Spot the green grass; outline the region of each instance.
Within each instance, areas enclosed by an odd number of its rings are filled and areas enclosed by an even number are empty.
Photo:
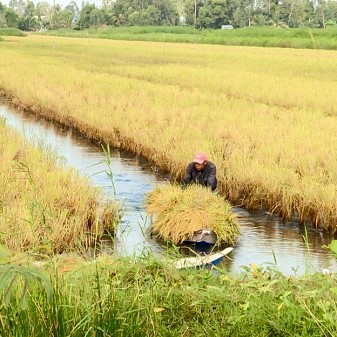
[[[20,30],[15,28],[0,28],[0,36],[26,36],[26,34]]]
[[[180,26],[174,27],[161,27],[123,27],[95,28],[79,31],[68,29],[44,32],[43,34],[61,36],[77,37],[88,38],[88,37],[121,40],[135,40],[160,42],[191,43],[233,45],[249,46],[272,47],[291,48],[314,49],[326,49],[337,50],[337,28],[319,29],[315,29],[301,28],[293,29],[262,27],[248,27],[230,30],[197,30],[191,27],[184,27]]]
[[[283,276],[273,269],[262,270],[248,268],[239,275],[231,277],[222,268],[216,271],[204,270],[186,270],[179,271],[150,257],[146,257],[136,260],[108,258],[104,261],[82,265],[67,274],[61,275],[54,272],[48,273],[36,270],[36,282],[31,278],[35,269],[16,265],[6,282],[3,276],[4,264],[0,269],[0,286],[4,297],[0,310],[0,335],[9,337],[14,336],[138,336],[241,336],[337,336],[337,326],[335,318],[337,298],[336,289],[336,277],[328,275],[310,275],[299,278]],[[10,283],[15,274],[17,279]],[[28,281],[25,286],[25,275]],[[12,288],[8,291],[9,283]]]

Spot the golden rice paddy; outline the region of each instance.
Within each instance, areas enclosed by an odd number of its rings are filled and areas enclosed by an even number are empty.
[[[220,196],[203,187],[196,185],[192,185],[184,189],[176,185],[162,185],[157,187],[148,194],[145,202],[148,213],[153,216],[154,220],[151,227],[151,232],[161,239],[180,245],[183,241],[191,239],[195,231],[202,229],[206,229],[213,230],[217,235],[217,245],[224,243],[231,245],[234,244],[239,234],[238,223],[234,215],[231,211],[230,205]]]
[[[141,154],[179,179],[196,151],[204,151],[217,166],[220,192],[229,200],[248,208],[263,207],[287,220],[297,217],[301,224],[309,219],[314,226],[336,231],[337,217],[337,159],[336,154],[337,132],[337,86],[337,57],[334,51],[243,47],[116,41],[35,36],[23,38],[9,37],[0,43],[1,66],[0,71],[0,87],[16,104],[62,123],[74,126],[91,137]]]
[[[119,208],[117,204],[112,202],[102,202],[101,190],[92,188],[90,182],[83,178],[73,169],[66,169],[60,162],[53,152],[30,145],[15,133],[6,127],[2,119],[0,125],[0,246],[4,246],[12,252],[28,252],[34,254],[52,255],[76,250],[82,252],[107,230],[113,233],[119,220]]]

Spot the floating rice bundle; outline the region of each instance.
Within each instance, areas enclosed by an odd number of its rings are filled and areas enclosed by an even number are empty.
[[[147,194],[145,202],[148,214],[153,216],[153,220],[151,232],[166,241],[170,241],[175,244],[179,244],[191,238],[194,232],[203,229],[213,230],[217,235],[217,245],[224,243],[232,245],[239,234],[238,223],[236,217],[231,211],[231,206],[220,196],[203,187],[196,185],[191,185],[184,189],[177,185],[160,185]]]

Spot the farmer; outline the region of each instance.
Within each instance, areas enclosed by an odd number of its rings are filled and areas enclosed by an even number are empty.
[[[186,187],[188,184],[193,183],[200,184],[200,185],[208,187],[213,191],[216,189],[217,185],[216,170],[216,166],[211,162],[207,160],[207,156],[203,153],[200,152],[195,154],[195,156],[192,162],[188,164],[185,175],[183,181],[183,187]]]

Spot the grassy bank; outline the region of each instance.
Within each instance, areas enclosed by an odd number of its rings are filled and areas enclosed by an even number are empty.
[[[29,36],[24,39],[11,37],[11,42],[1,43],[0,49],[3,59],[0,71],[0,86],[16,105],[26,107],[36,113],[77,128],[90,137],[143,155],[151,161],[180,179],[195,152],[202,151],[208,154],[210,160],[216,163],[220,191],[231,201],[252,209],[262,206],[288,220],[295,216],[301,224],[309,218],[315,227],[319,226],[335,231],[337,222],[337,159],[334,153],[337,140],[337,95],[326,95],[337,91],[337,60],[333,51],[329,51],[177,44],[80,39],[40,36]]]
[[[8,278],[2,277],[0,282],[3,298],[0,310],[0,334],[4,336],[32,336],[36,337],[53,336],[171,336],[257,336],[303,336],[318,337],[337,336],[336,316],[336,276],[318,274],[305,276],[300,279],[279,275],[277,271],[270,269],[262,271],[254,266],[236,276],[229,276],[223,268],[214,272],[206,270],[177,271],[168,264],[164,264],[149,258],[136,261],[124,260],[102,259],[90,264],[81,264],[68,273],[60,274],[51,262],[50,267],[51,273],[11,264],[11,269],[1,264],[0,273],[7,272]],[[14,282],[10,283],[13,274],[17,276]],[[24,279],[28,282],[24,288]]]
[[[75,170],[65,168],[56,154],[40,142],[34,147],[14,132],[8,129],[1,119],[0,128],[0,151],[1,155],[0,174],[0,244],[15,252],[26,252],[49,255],[76,250],[83,251],[108,229],[113,233],[118,220],[118,206],[111,202],[101,205],[102,195],[100,190],[92,188],[89,181],[79,176]]]
[[[0,28],[0,36],[22,36],[20,37],[26,36],[26,34],[20,30],[15,28]]]
[[[260,27],[248,27],[229,30],[197,30],[192,27],[110,27],[108,28],[91,28],[86,30],[80,31],[69,29],[64,29],[56,31],[52,31],[42,32],[46,35],[86,38],[95,38],[121,40],[132,40],[162,42],[185,43],[214,44],[240,46],[273,47],[286,48],[317,49],[322,49],[337,50],[337,28],[320,29],[298,28],[290,29],[282,28]]]

